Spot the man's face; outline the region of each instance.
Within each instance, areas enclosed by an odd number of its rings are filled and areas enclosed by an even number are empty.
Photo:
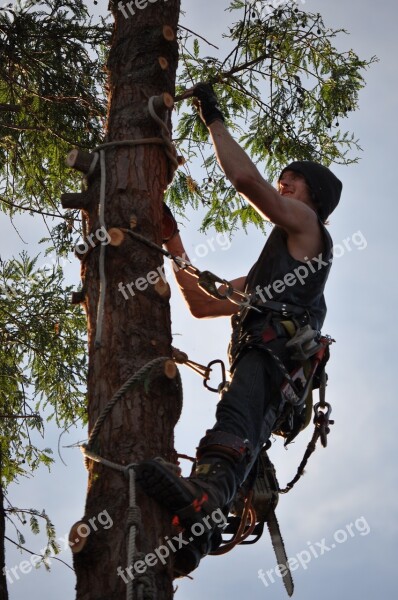
[[[305,180],[304,176],[299,173],[293,171],[287,170],[283,174],[278,183],[278,187],[279,193],[284,196],[290,197],[303,202],[314,208],[311,197],[311,193]]]

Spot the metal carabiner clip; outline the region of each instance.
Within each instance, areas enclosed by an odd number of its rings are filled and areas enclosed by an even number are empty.
[[[327,402],[323,403],[319,402],[314,405],[313,409],[315,414],[314,419],[314,423],[319,417],[323,418],[327,422],[329,421],[329,417],[332,411],[331,405]],[[321,409],[326,409],[326,412],[325,412]]]
[[[318,431],[322,446],[326,449],[327,443],[327,436],[330,431],[329,425],[333,425],[334,421],[329,419],[332,410],[330,404],[326,402],[323,405],[319,402],[314,405],[314,410],[315,414],[314,419],[314,423]],[[321,409],[326,409],[326,412],[325,412]]]
[[[212,296],[220,300],[229,299],[232,295],[234,291],[232,285],[229,281],[221,279],[209,271],[202,271],[198,278],[198,285],[206,292]],[[226,286],[225,292],[220,292],[216,285],[217,283],[222,284]]]
[[[206,389],[212,392],[218,393],[222,389],[223,389],[226,383],[226,373],[225,366],[223,361],[219,359],[215,359],[208,364],[206,368],[206,373],[204,377],[203,383]],[[222,377],[222,381],[219,385],[218,388],[214,388],[208,385],[209,380],[212,369],[211,367],[216,364],[220,364],[221,368]]]

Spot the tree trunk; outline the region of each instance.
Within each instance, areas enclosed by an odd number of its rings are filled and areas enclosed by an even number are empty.
[[[120,245],[105,247],[106,290],[101,345],[97,349],[94,344],[100,287],[99,268],[99,246],[88,254],[82,265],[82,277],[88,323],[89,349],[88,405],[89,433],[113,394],[139,369],[154,358],[171,355],[171,325],[167,287],[153,284],[156,276],[145,282],[147,274],[160,268],[164,261],[159,253],[125,235]],[[139,0],[140,10],[133,1],[129,3],[136,14],[127,16],[113,3],[115,25],[108,65],[108,114],[105,142],[160,137],[160,128],[147,112],[148,98],[167,92],[173,96],[178,58],[178,47],[175,39],[181,0],[150,0],[145,7],[145,0]],[[87,464],[89,472],[88,490],[84,518],[83,538],[89,532],[83,550],[73,555],[77,577],[77,600],[121,600],[126,598],[128,525],[129,482],[124,473],[89,460]],[[100,456],[121,466],[159,456],[175,462],[174,428],[179,416],[178,379],[166,377],[161,367],[141,383],[128,390],[116,404],[104,422],[93,449]],[[105,218],[106,228],[129,228],[133,214],[137,224],[134,231],[161,245],[162,200],[168,180],[169,163],[162,145],[148,145],[111,147],[106,150],[106,191]],[[143,556],[154,552],[171,532],[170,515],[142,492],[137,485],[137,500],[142,516],[135,543]],[[160,560],[145,570],[153,579],[157,600],[171,599],[173,595],[170,557],[164,566]],[[95,237],[100,228],[98,212],[100,177],[95,173],[88,188],[87,229]],[[135,586],[139,576],[133,571]],[[170,112],[167,125],[171,128]]]
[[[8,600],[9,596],[8,597],[7,582],[5,572],[5,519],[4,500],[2,484],[1,478],[2,470],[2,463],[1,448],[0,450],[0,600]]]

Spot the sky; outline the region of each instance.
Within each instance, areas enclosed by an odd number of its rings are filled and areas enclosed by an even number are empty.
[[[346,28],[351,35],[338,38],[342,50],[354,49],[362,59],[377,55],[380,60],[365,75],[367,86],[360,94],[360,108],[344,122],[358,136],[362,149],[359,164],[332,168],[345,185],[340,205],[330,219],[329,229],[336,246],[336,257],[326,290],[328,313],[323,331],[336,339],[328,367],[327,400],[332,404],[334,422],[326,450],[320,447],[311,459],[305,476],[289,494],[281,497],[276,511],[289,557],[294,558],[295,600],[308,600],[322,595],[323,600],[377,600],[392,600],[396,595],[394,559],[397,555],[397,486],[395,441],[397,412],[393,358],[395,353],[397,289],[395,258],[397,177],[396,154],[398,89],[396,26],[398,8],[395,0],[350,0],[306,0],[304,10],[322,13],[326,25]],[[177,600],[199,600],[204,594],[211,600],[221,597],[280,600],[287,597],[280,578],[275,575],[275,560],[267,531],[256,545],[237,548],[226,556],[205,558],[191,579],[178,580]],[[66,447],[86,437],[85,431],[75,430],[60,439],[62,461],[56,453],[56,463],[50,474],[44,468],[32,478],[11,486],[9,495],[15,505],[45,508],[56,526],[58,539],[64,538],[72,524],[83,515],[87,479],[80,450]],[[190,255],[198,258],[196,265],[231,279],[248,273],[264,244],[264,236],[253,228],[234,234],[229,248],[212,231],[205,235],[198,233],[199,215],[189,211],[180,231]],[[190,315],[173,284],[171,298],[174,343],[196,361],[207,364],[212,358],[225,358],[230,330],[229,319],[196,320]],[[27,558],[7,544],[7,567],[15,569],[9,587],[10,600],[71,600],[74,596],[74,574],[67,566],[53,561],[50,572],[20,566]],[[184,411],[176,429],[176,446],[181,453],[192,454],[205,429],[213,425],[217,395],[205,391],[200,378],[181,367],[184,391]],[[229,18],[225,10],[228,0],[182,0],[183,24],[200,32],[218,46]],[[23,243],[5,217],[1,217],[0,254],[5,257],[17,254],[24,248],[36,254],[42,233],[40,222],[21,220]],[[281,487],[292,478],[313,432],[310,427],[285,451],[282,440],[276,439],[270,451]],[[27,533],[27,546],[36,553],[45,545],[44,536],[33,537]],[[67,269],[68,280],[79,283],[78,262],[72,257]],[[59,432],[49,428],[44,443],[57,449]],[[70,551],[64,550],[58,557],[71,565]],[[107,2],[100,0],[97,9],[106,11]]]

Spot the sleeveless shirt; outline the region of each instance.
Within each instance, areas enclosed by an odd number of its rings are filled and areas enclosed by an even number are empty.
[[[290,304],[303,308],[303,312],[308,311],[312,328],[321,330],[326,314],[326,305],[324,295],[324,289],[331,268],[333,243],[330,235],[323,224],[319,221],[322,232],[324,244],[323,251],[315,258],[304,262],[297,260],[290,255],[287,245],[287,233],[281,228],[275,225],[257,261],[250,270],[246,280],[245,291],[253,295],[257,301],[271,300]],[[253,321],[257,313],[251,311],[249,321]]]

